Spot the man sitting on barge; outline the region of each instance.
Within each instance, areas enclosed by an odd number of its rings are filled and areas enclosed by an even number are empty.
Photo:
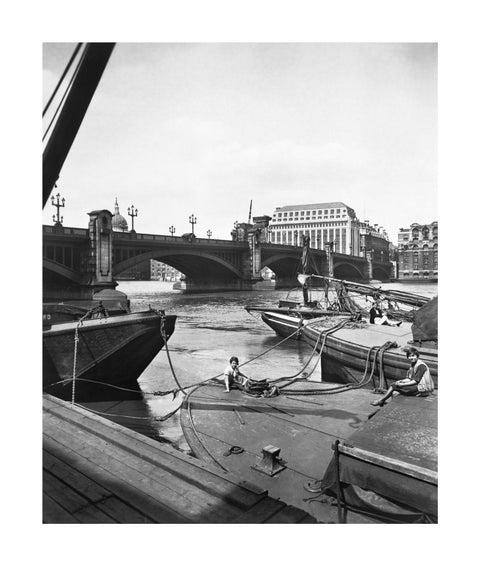
[[[392,384],[381,398],[370,403],[374,406],[383,406],[386,400],[392,396],[395,391],[403,395],[410,396],[428,396],[434,389],[434,383],[427,364],[419,359],[420,355],[418,349],[411,347],[406,350],[406,355],[412,365],[407,372],[407,377]]]

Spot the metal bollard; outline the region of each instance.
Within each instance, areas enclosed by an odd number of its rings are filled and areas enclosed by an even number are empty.
[[[273,476],[281,471],[287,467],[283,465],[284,461],[279,458],[280,448],[276,447],[272,445],[268,445],[262,449],[263,458],[261,462],[251,467],[251,469],[258,471],[269,476]]]

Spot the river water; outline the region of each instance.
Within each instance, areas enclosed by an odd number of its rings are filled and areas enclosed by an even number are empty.
[[[116,289],[127,294],[131,302],[132,311],[144,310],[151,306],[177,316],[176,329],[168,343],[172,365],[178,380],[184,386],[200,382],[223,373],[230,357],[234,354],[239,358],[243,373],[255,379],[295,375],[306,363],[311,353],[311,347],[300,341],[288,340],[264,355],[259,356],[280,342],[280,338],[260,320],[259,314],[251,315],[245,310],[245,306],[276,306],[279,299],[285,298],[287,291],[270,289],[239,292],[185,294],[180,291],[173,290],[173,283],[157,281],[122,281]],[[170,442],[181,450],[189,450],[180,427],[178,413],[164,423],[157,419],[167,414],[181,403],[182,393],[172,400],[172,395],[161,397],[151,395],[155,390],[173,390],[176,386],[164,347],[159,353],[139,379],[151,420],[150,424],[160,439]],[[381,284],[382,289],[397,289],[430,297],[437,295],[437,283],[397,283]],[[328,381],[328,376],[322,376],[323,380]]]

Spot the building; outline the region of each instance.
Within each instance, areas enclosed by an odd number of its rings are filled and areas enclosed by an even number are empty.
[[[368,219],[363,222],[360,222],[359,228],[360,234],[360,249],[362,257],[367,257],[367,254],[370,254],[371,260],[375,262],[386,262],[391,261],[391,245],[386,232],[383,228],[377,224],[371,226]]]
[[[325,250],[328,244],[333,244],[334,252],[350,255],[366,257],[367,253],[373,253],[375,261],[388,261],[388,249],[389,245],[387,233],[376,225],[370,226],[368,221],[362,222],[358,219],[354,210],[342,202],[323,203],[284,206],[276,208],[268,230],[270,235],[269,241],[272,243],[288,245],[300,245],[302,235],[308,235],[310,239],[310,247]]]
[[[125,218],[120,214],[118,202],[116,197],[115,201],[114,212],[112,219],[112,230],[118,232],[124,232],[128,231],[128,224]]]
[[[150,280],[171,281],[179,281],[182,274],[177,270],[171,266],[157,260],[152,259],[150,262]]]
[[[438,223],[436,221],[426,225],[415,223],[411,224],[409,228],[400,228],[398,235],[398,279],[411,279],[434,280],[438,280]]]
[[[253,223],[240,223],[236,222],[231,233],[232,240],[237,241],[247,241],[250,234],[259,242],[269,242],[269,224],[271,217],[267,215],[263,215],[254,217],[253,218]]]

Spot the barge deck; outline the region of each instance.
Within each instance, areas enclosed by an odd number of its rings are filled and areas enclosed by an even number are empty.
[[[208,465],[163,443],[154,440],[74,405],[44,393],[43,400],[43,523],[316,523],[312,516],[268,495],[267,491],[233,475]]]
[[[409,489],[400,499],[401,503],[417,504],[410,499],[422,489],[426,476],[429,489],[428,512],[433,514],[436,507],[437,418],[437,393],[427,398],[394,398],[382,408],[372,407],[370,402],[378,397],[371,390],[355,389],[336,394],[327,393],[337,384],[296,382],[289,389],[316,388],[324,394],[303,396],[282,395],[274,398],[254,398],[234,389],[227,394],[220,385],[206,385],[193,390],[183,402],[181,420],[184,434],[194,454],[203,461],[216,466],[220,470],[227,470],[268,491],[270,495],[312,514],[320,522],[338,522],[338,510],[336,504],[327,504],[307,488],[321,484],[332,461],[334,443],[338,440],[345,446],[356,446],[356,460],[367,452],[374,457],[355,465],[356,471],[350,473],[349,478],[359,474],[362,486],[373,490],[380,480],[387,483],[380,491],[383,496],[393,495],[389,485],[388,469],[395,459],[396,473],[405,474],[425,468],[424,473],[413,473],[408,481]],[[345,523],[384,522],[351,508],[345,514]],[[271,476],[267,469],[272,459],[278,462],[270,467]],[[345,457],[343,455],[340,469],[343,473]]]

